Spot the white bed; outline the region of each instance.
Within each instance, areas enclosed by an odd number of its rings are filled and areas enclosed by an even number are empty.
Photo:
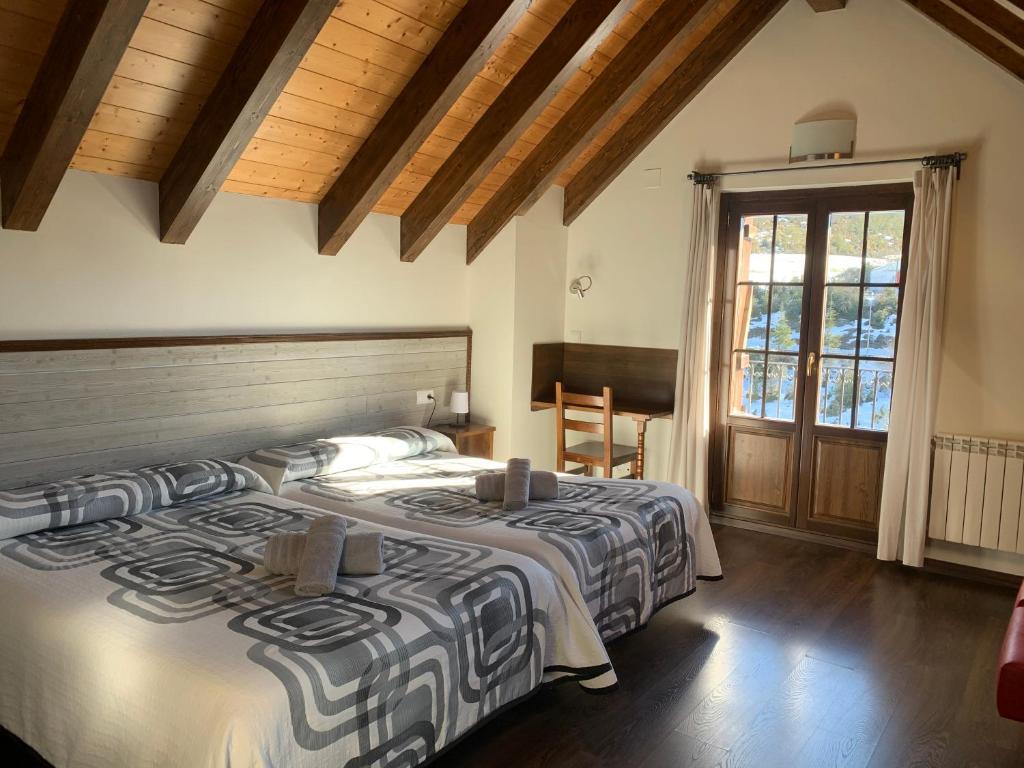
[[[9,492],[0,506],[0,534],[38,528],[0,542],[0,582],[5,616],[0,624],[0,723],[55,766],[99,768],[285,766],[412,765],[430,759],[461,735],[546,682],[576,679],[595,689],[615,684],[606,653],[589,617],[564,603],[549,573],[528,558],[491,548],[353,521],[355,530],[380,529],[385,533],[386,572],[379,576],[340,579],[336,592],[321,598],[296,598],[290,578],[269,574],[262,566],[262,548],[270,533],[302,529],[323,512],[252,489],[260,478],[220,484],[216,492],[199,498],[141,490],[129,473],[114,473],[113,479],[59,484],[44,493],[43,515],[27,516],[33,493]]]
[[[661,482],[561,476],[559,500],[531,502],[524,511],[504,512],[500,504],[479,502],[474,495],[474,478],[479,473],[504,468],[503,464],[457,455],[449,438],[434,431],[415,427],[397,427],[360,437],[345,438],[254,452],[242,462],[265,477],[281,496],[367,521],[421,533],[517,552],[539,561],[554,574],[568,601],[578,604],[591,615],[606,642],[644,626],[658,609],[695,591],[698,580],[721,578],[721,568],[707,516],[692,494],[676,485]]]

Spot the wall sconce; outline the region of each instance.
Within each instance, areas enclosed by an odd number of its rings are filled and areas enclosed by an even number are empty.
[[[572,280],[569,286],[570,293],[577,295],[582,299],[584,298],[585,294],[593,285],[593,279],[588,275],[583,275]]]
[[[807,161],[845,159],[853,157],[856,131],[856,120],[848,119],[831,119],[794,124],[789,162],[794,163]]]

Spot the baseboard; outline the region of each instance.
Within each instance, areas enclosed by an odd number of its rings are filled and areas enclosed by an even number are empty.
[[[765,523],[744,520],[713,511],[710,516],[711,521],[718,524],[856,551],[874,555],[876,551],[875,545],[864,542]],[[963,579],[1016,590],[1020,588],[1021,577],[1011,574],[926,557],[923,567],[915,570],[938,575]],[[895,564],[902,567],[902,563]]]
[[[805,531],[773,524],[746,520],[713,511],[710,516],[712,522],[733,527],[776,535],[846,549],[868,553],[875,553],[875,546],[866,542],[843,538],[820,533]]]
[[[925,558],[922,570],[927,572],[950,577],[966,579],[977,582],[1009,588],[1015,591],[1020,588],[1022,580],[1020,576],[963,564],[929,558]]]

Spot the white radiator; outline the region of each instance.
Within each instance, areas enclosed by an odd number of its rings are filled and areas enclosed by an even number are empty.
[[[928,534],[930,538],[1012,552],[1024,553],[1024,511],[1021,504],[1024,491],[1024,443],[1012,441],[966,436],[939,434],[933,440],[932,484]]]

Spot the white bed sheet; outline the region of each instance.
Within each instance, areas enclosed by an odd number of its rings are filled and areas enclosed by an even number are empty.
[[[281,496],[353,517],[406,530],[511,550],[532,557],[550,570],[565,593],[564,600],[576,603],[592,615],[606,642],[645,625],[657,609],[694,591],[698,579],[721,579],[721,567],[707,514],[689,491],[673,484],[652,481],[616,480],[560,475],[561,500],[533,502],[522,512],[504,513],[499,504],[478,502],[473,492],[476,474],[503,469],[505,464],[439,450],[405,459],[375,464],[365,468],[283,483]]]

